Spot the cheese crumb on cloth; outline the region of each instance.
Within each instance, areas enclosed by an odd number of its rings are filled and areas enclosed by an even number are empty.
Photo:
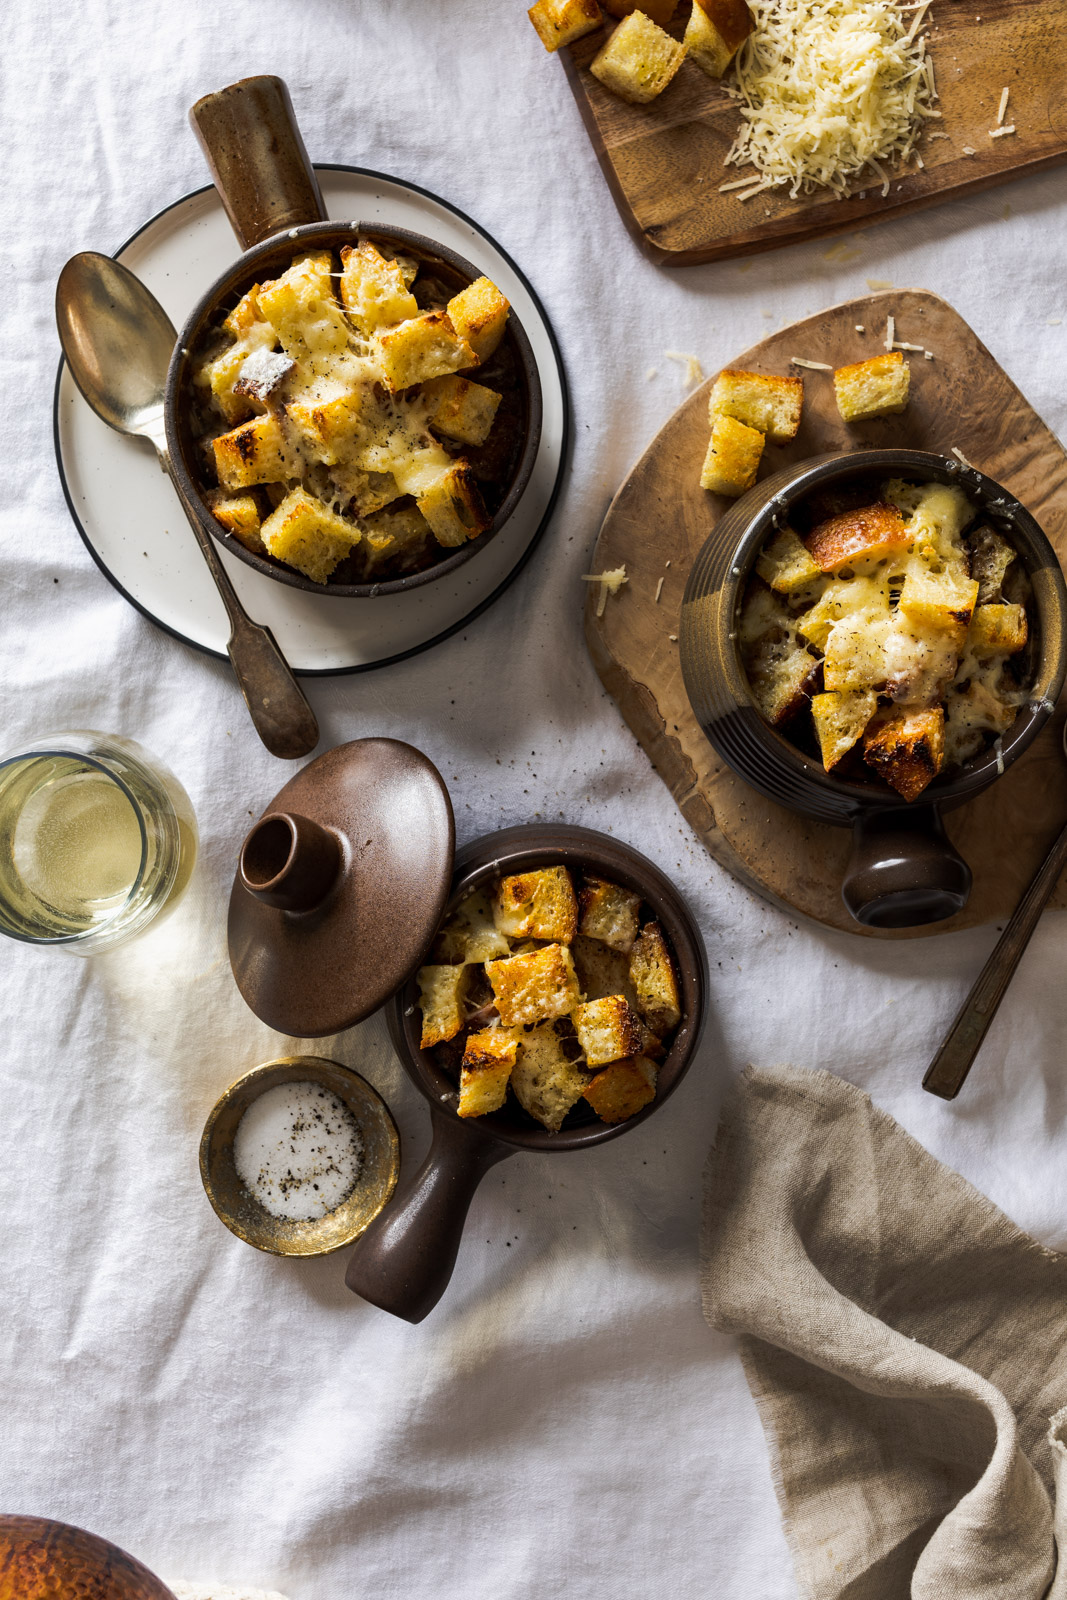
[[[843,199],[849,192],[849,182],[864,172],[875,174],[887,196],[891,185],[886,168],[911,156],[926,121],[939,115],[933,65],[920,32],[930,1],[908,6],[888,0],[748,0],[756,28],[742,46],[736,61],[736,86],[724,82],[723,90],[739,103],[742,125],[724,164],[753,168],[753,187],[738,196],[740,200],[766,189],[788,184],[790,198],[826,187]]]

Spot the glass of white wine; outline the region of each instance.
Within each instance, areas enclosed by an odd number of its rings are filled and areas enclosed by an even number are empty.
[[[133,937],[175,904],[188,883],[196,858],[198,838],[195,814],[184,789],[169,769],[133,740],[86,730],[60,732],[0,759],[0,933],[31,944],[57,946],[79,954],[97,953]]]

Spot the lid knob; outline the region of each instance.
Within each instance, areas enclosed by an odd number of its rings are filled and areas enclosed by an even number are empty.
[[[343,867],[342,847],[334,834],[310,819],[297,813],[274,812],[261,818],[246,837],[240,853],[239,874],[244,887],[261,902],[283,911],[307,911],[320,904],[332,889]]]

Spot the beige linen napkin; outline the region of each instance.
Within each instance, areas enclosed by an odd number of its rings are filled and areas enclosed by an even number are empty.
[[[814,1600],[1067,1600],[1067,1530],[1055,1523],[1064,1557],[1054,1585],[1053,1484],[1067,1511],[1067,1397],[1067,1256],[1047,1250],[1022,1232],[960,1176],[940,1164],[862,1092],[827,1072],[748,1069],[727,1101],[706,1173],[702,1274],[704,1313],[713,1326],[739,1335],[746,1373],[768,1438],[776,1485],[801,1591]]]

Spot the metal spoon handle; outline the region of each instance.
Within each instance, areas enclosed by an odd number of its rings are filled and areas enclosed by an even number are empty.
[[[957,1015],[923,1079],[924,1089],[945,1099],[953,1099],[962,1087],[993,1018],[1067,860],[1067,830],[1066,826],[1054,843],[1015,911]]]
[[[229,657],[252,721],[265,747],[276,757],[293,760],[310,753],[320,739],[317,720],[269,628],[252,621],[239,600],[213,541],[171,470],[169,460],[161,448],[160,455],[209,568],[228,615],[231,631],[227,646]]]

